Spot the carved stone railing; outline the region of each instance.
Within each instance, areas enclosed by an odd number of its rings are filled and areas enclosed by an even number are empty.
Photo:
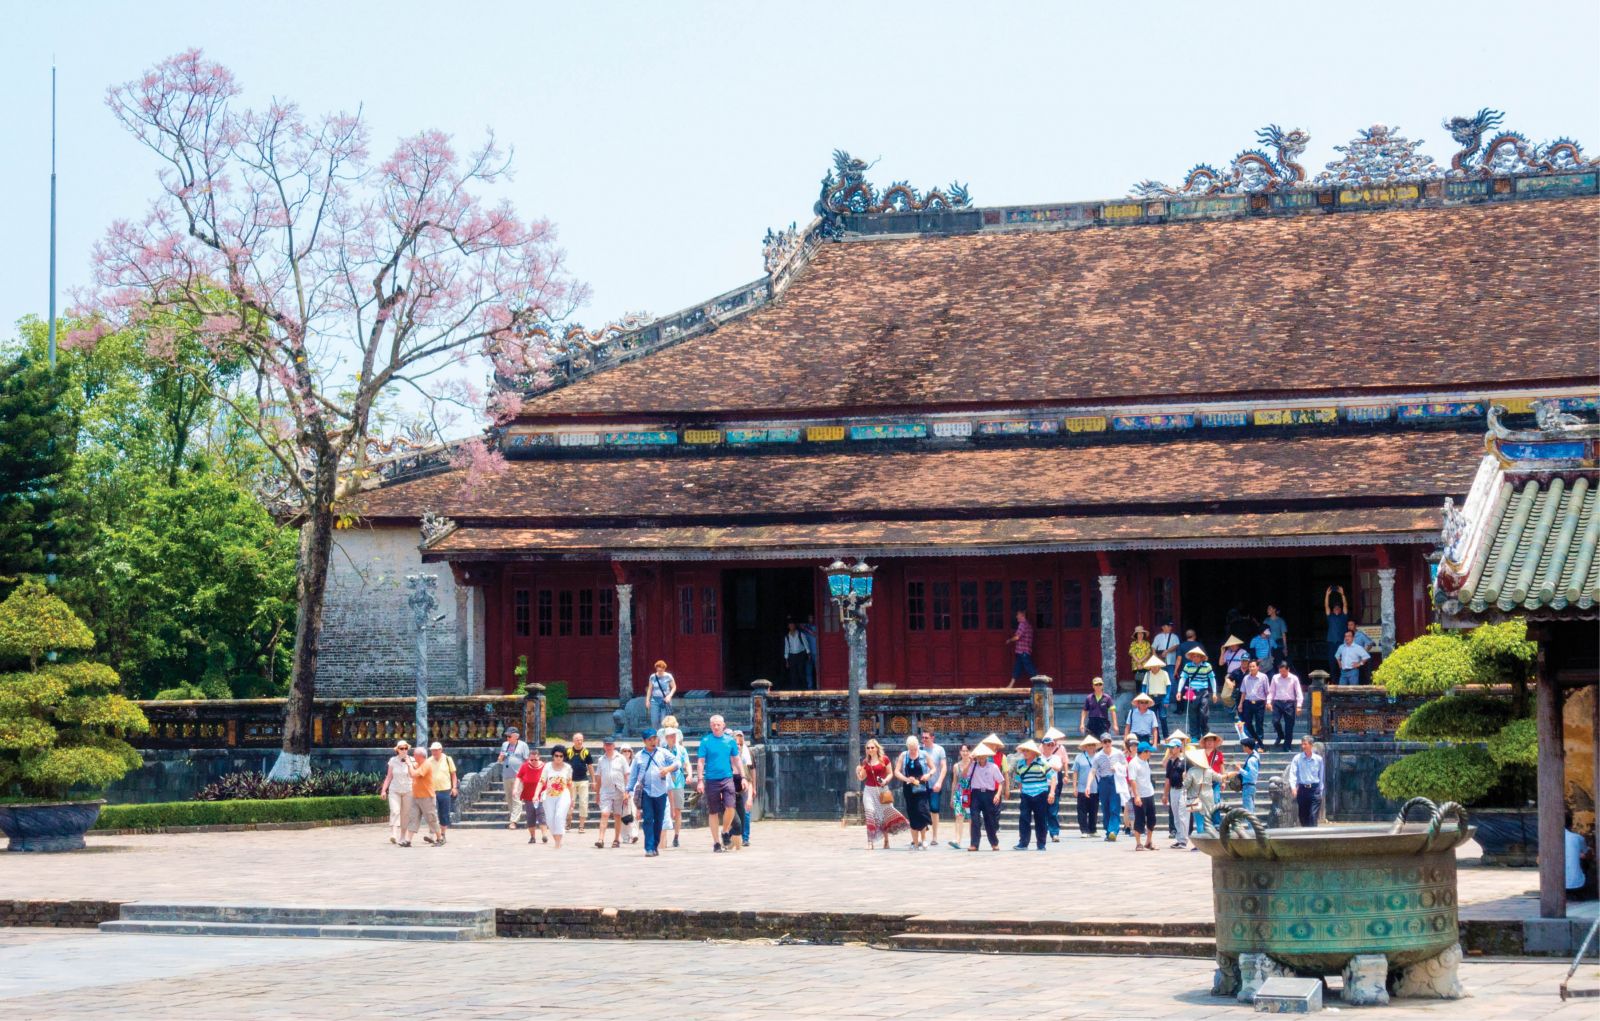
[[[1032,688],[975,690],[951,689],[868,691],[861,694],[861,733],[875,735],[887,745],[892,740],[901,740],[927,724],[944,743],[980,738],[992,732],[1002,735],[1008,746],[1034,735],[1038,702]],[[847,736],[848,696],[842,691],[808,692],[772,692],[764,697],[764,727],[758,727],[755,741]]]
[[[1429,698],[1425,696],[1392,696],[1381,686],[1331,686],[1311,692],[1314,735],[1324,740],[1394,740],[1395,732],[1408,715]]]
[[[149,733],[130,739],[140,748],[276,748],[282,741],[285,699],[255,699],[245,700],[145,701],[138,703],[151,724]],[[540,698],[516,696],[431,697],[428,701],[430,735],[448,746],[490,745],[498,743],[506,726],[517,726],[530,741],[543,740],[542,702]],[[398,739],[414,739],[414,698],[373,698],[355,700],[321,699],[314,700],[312,745],[316,747],[388,747]]]

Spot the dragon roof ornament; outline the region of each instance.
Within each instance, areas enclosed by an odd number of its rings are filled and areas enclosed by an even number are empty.
[[[894,182],[880,192],[864,179],[870,165],[842,150],[835,150],[833,154],[834,168],[822,179],[820,196],[813,209],[821,223],[819,229],[823,237],[836,237],[843,234],[843,216],[971,207],[972,203],[966,184],[952,182],[947,189],[934,188],[924,194],[903,181]]]
[[[593,331],[575,323],[563,329],[541,324],[529,327],[523,334],[528,346],[529,365],[525,367],[503,366],[497,358],[492,382],[496,390],[524,392],[548,389],[552,380],[558,385],[585,374],[599,364],[629,350],[628,337],[653,321],[647,312],[632,312]],[[541,370],[533,367],[539,360],[548,361],[548,368]]]
[[[1306,185],[1319,186],[1367,185],[1536,173],[1559,173],[1600,168],[1600,159],[1586,158],[1579,143],[1565,136],[1543,144],[1534,144],[1518,131],[1495,131],[1504,116],[1501,111],[1483,107],[1475,115],[1451,117],[1442,122],[1460,148],[1446,168],[1419,151],[1422,141],[1408,139],[1396,129],[1380,124],[1361,131],[1346,145],[1334,147],[1342,155],[1309,181],[1296,159],[1305,151],[1310,135],[1298,129],[1287,132],[1272,124],[1258,132],[1257,140],[1273,150],[1273,155],[1260,148],[1246,149],[1235,156],[1225,172],[1209,164],[1196,164],[1177,188],[1149,179],[1136,183],[1131,193],[1139,198],[1226,195],[1279,190]]]

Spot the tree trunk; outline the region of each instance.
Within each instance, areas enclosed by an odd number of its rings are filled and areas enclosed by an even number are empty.
[[[296,779],[308,775],[310,770],[310,751],[313,735],[313,704],[322,620],[335,519],[331,501],[335,478],[330,470],[325,490],[319,477],[318,493],[301,526],[301,546],[298,570],[298,610],[290,688],[285,708],[282,750],[269,776],[273,779]]]

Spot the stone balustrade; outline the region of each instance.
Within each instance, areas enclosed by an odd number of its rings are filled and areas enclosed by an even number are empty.
[[[138,703],[151,723],[150,732],[131,739],[136,747],[151,749],[257,748],[276,747],[282,743],[285,699],[248,699],[147,701]],[[430,736],[450,746],[492,745],[499,742],[506,726],[518,726],[527,740],[542,742],[544,731],[544,702],[542,688],[528,695],[443,697],[428,699]],[[354,700],[314,699],[312,743],[314,747],[390,747],[397,739],[414,740],[415,698],[375,698]]]

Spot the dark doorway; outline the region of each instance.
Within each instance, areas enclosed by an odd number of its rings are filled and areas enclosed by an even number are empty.
[[[1231,626],[1246,643],[1253,635],[1243,632],[1263,618],[1267,604],[1275,605],[1288,626],[1288,654],[1292,668],[1302,674],[1317,668],[1327,669],[1326,622],[1322,598],[1328,585],[1343,586],[1348,600],[1354,600],[1352,557],[1345,556],[1193,559],[1180,562],[1179,593],[1180,620],[1177,631],[1192,627],[1214,662]]]
[[[725,686],[731,690],[748,689],[751,680],[762,678],[772,681],[775,688],[785,687],[782,646],[788,618],[803,624],[814,615],[814,570],[805,568],[756,568],[724,571],[726,622]]]

